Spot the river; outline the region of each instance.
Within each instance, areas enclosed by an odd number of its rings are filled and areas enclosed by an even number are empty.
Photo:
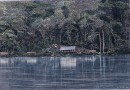
[[[105,90],[109,89],[116,90],[122,89],[123,90],[130,90],[130,55],[120,55],[112,56],[89,55],[85,56],[67,57],[0,57],[0,90],[91,90],[95,89],[100,90]]]

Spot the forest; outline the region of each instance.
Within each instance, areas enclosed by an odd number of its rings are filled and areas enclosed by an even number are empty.
[[[46,49],[47,48],[54,44],[62,45],[67,46],[76,46],[84,48],[91,50],[96,50],[97,52],[108,53],[130,53],[129,44],[129,9],[129,1],[127,0],[73,0],[61,0],[56,2],[50,3],[51,2],[48,3],[40,1],[24,1],[0,2],[0,52],[13,52],[13,54],[21,54],[27,52],[40,52],[44,53]]]

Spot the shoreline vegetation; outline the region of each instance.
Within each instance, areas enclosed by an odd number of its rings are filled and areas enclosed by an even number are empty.
[[[37,1],[32,1],[24,2],[17,1],[13,2],[1,2],[0,5],[0,56],[60,56],[71,55],[69,56],[76,55],[98,55],[102,54],[106,55],[125,54],[130,54],[130,34],[129,27],[130,29],[129,16],[129,0],[83,0],[80,3],[79,0],[47,0],[47,2]]]
[[[41,54],[33,55],[28,55],[22,54],[24,55],[14,55],[0,56],[1,57],[71,57],[75,56],[73,57],[78,56],[92,55],[101,55],[101,54],[65,54],[59,55],[60,54],[54,55],[42,55],[44,54],[40,55]],[[102,55],[109,56],[122,55],[130,55],[130,54],[103,54]]]
[[[126,54],[126,55],[130,54],[130,51],[126,51],[122,52],[124,51],[120,52],[122,51],[118,52],[107,52],[103,53],[99,52],[96,51],[95,53],[95,49],[94,52],[79,52],[81,53],[77,52],[66,52],[56,51],[42,52],[26,52],[18,53],[14,52],[16,53],[1,52],[0,53],[0,57],[20,57],[18,56],[23,57],[41,57],[42,55],[42,57],[46,56],[53,57],[59,57],[64,56],[62,57],[67,56],[76,56],[91,55],[106,55],[111,56],[115,55]],[[94,50],[91,50],[89,51],[93,51]]]

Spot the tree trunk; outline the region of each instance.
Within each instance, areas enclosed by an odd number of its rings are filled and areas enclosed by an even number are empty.
[[[84,36],[85,40],[86,42],[86,34],[87,36],[86,31],[85,29],[85,35],[84,33],[85,38]]]
[[[61,36],[60,34],[60,39],[59,43],[61,44]]]
[[[102,43],[103,53],[104,55],[105,44],[104,35],[104,31],[102,29]]]
[[[102,41],[101,36],[101,32],[99,32],[99,37],[100,49],[100,55],[102,52]]]

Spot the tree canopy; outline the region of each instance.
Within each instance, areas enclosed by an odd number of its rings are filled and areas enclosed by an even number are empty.
[[[17,52],[21,52],[34,51],[39,52],[53,44],[66,45],[74,45],[88,49],[94,49],[100,52],[115,52],[123,49],[127,49],[128,47],[128,30],[127,26],[128,16],[128,1],[120,0],[107,0],[95,1],[96,4],[92,5],[92,1],[88,0],[83,0],[85,5],[87,5],[91,4],[91,6],[86,7],[82,7],[79,5],[83,3],[72,2],[74,1],[67,2],[47,3],[38,1],[24,2],[2,2],[0,5],[0,10],[3,14],[0,14],[0,51]]]

